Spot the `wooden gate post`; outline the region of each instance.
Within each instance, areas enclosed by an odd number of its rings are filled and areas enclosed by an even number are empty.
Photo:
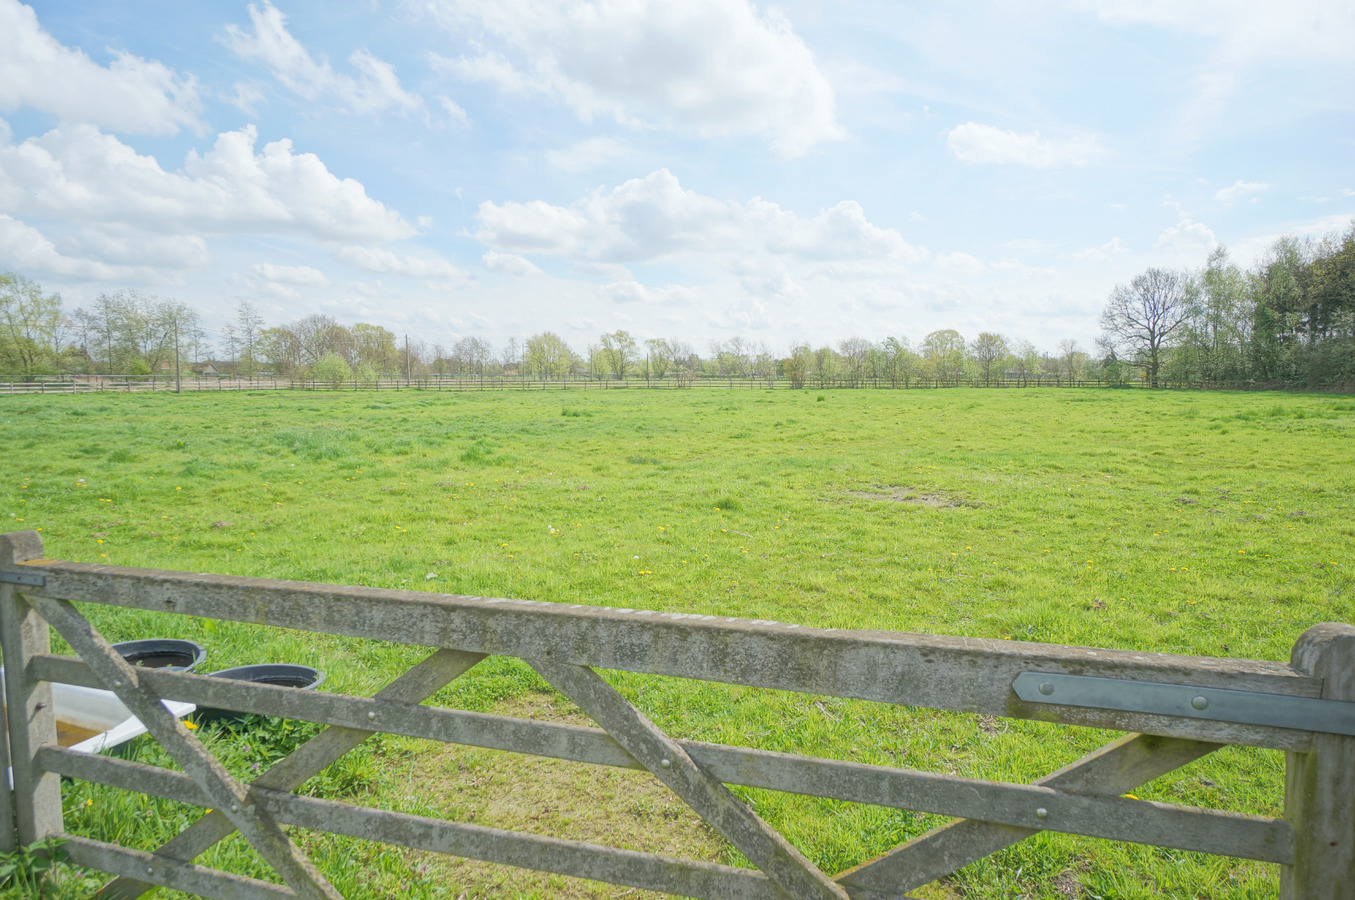
[[[1293,866],[1281,868],[1281,900],[1334,900],[1355,896],[1355,736],[1314,733],[1308,753],[1286,752],[1285,814],[1296,834]],[[1322,699],[1355,701],[1355,626],[1329,622],[1309,628],[1294,645],[1290,664],[1300,671],[1323,680]]]
[[[0,583],[0,646],[3,650],[7,724],[13,787],[14,818],[19,844],[27,845],[64,829],[59,775],[42,771],[36,766],[35,757],[42,744],[57,744],[51,684],[33,680],[27,673],[28,662],[34,654],[50,652],[49,627],[13,584]],[[43,557],[42,540],[34,530],[0,535],[0,570],[14,570],[15,564]]]

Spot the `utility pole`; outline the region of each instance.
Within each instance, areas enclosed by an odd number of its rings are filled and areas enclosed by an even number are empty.
[[[180,347],[179,346],[179,333],[177,317],[173,321],[175,349],[175,372],[176,384],[175,393],[181,393]]]
[[[406,364],[406,376],[407,388],[410,384],[411,378],[411,367],[409,341],[407,332],[404,337]]]

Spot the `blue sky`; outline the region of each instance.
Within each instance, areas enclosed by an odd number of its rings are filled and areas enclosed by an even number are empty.
[[[1349,226],[1355,207],[1355,3],[1210,2],[804,3],[482,0],[464,2],[0,3],[0,267],[37,280],[76,306],[123,287],[188,301],[216,328],[247,300],[273,324],[319,312],[445,345],[470,334],[496,344],[552,329],[580,350],[604,330],[706,343],[736,335],[784,353],[792,343],[923,336],[936,328],[999,332],[1049,350],[1066,338],[1090,348],[1107,293],[1148,266],[1198,267],[1219,242],[1247,266],[1281,233],[1320,235]]]

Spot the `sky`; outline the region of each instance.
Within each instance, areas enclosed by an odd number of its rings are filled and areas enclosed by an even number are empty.
[[[275,325],[317,312],[447,346],[467,335],[502,343],[553,330],[580,351],[602,333],[623,328],[638,338],[679,338],[699,349],[736,335],[784,354],[794,343],[833,344],[848,337],[921,339],[932,330],[995,331],[1049,350],[1068,338],[1090,350],[1108,293],[1150,266],[1198,268],[1217,244],[1250,267],[1280,234],[1323,236],[1355,220],[1355,9],[1351,0],[1124,0],[922,4],[857,0],[756,4],[741,0],[484,0],[35,3],[0,0],[0,267],[39,282],[73,309],[120,288],[179,299],[198,309],[209,329],[224,326],[245,301]]]

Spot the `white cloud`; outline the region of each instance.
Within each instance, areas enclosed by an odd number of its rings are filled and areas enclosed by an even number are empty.
[[[1124,245],[1120,237],[1115,237],[1101,245],[1085,249],[1074,254],[1075,258],[1081,260],[1091,259],[1096,260],[1108,260],[1118,255],[1131,252],[1130,248]]]
[[[615,303],[630,303],[646,301],[650,299],[649,293],[643,284],[637,281],[627,281],[610,283],[601,287],[598,291],[602,297]]]
[[[416,230],[398,214],[367,195],[361,183],[333,175],[316,155],[294,152],[290,140],[271,141],[256,153],[257,132],[253,126],[221,134],[207,153],[189,152],[182,170],[168,172],[153,157],[139,155],[129,146],[89,125],[63,126],[19,144],[0,145],[0,207],[12,213],[58,217],[79,225],[133,227],[158,235],[177,229],[202,234],[249,232],[302,234],[326,240],[381,241],[412,236]]]
[[[376,274],[391,274],[425,278],[431,277],[463,279],[466,273],[441,257],[425,257],[409,255],[399,255],[388,250],[358,246],[346,246],[336,252],[335,256],[341,261]]]
[[[363,49],[355,50],[347,60],[359,74],[357,78],[334,71],[327,60],[316,61],[309,52],[287,29],[285,15],[266,0],[262,10],[251,3],[248,9],[253,29],[252,34],[235,24],[227,25],[225,43],[241,58],[262,62],[283,85],[305,99],[316,100],[327,94],[335,96],[349,111],[361,114],[378,113],[392,108],[405,113],[423,110],[422,98],[403,89],[392,65]]]
[[[1269,186],[1268,184],[1238,180],[1233,185],[1221,189],[1214,194],[1214,200],[1229,204],[1245,196],[1266,190]]]
[[[683,188],[669,170],[662,169],[645,177],[628,181],[609,192],[598,192],[566,209],[540,201],[481,204],[477,216],[481,227],[475,237],[494,249],[522,252],[544,252],[604,263],[628,263],[654,260],[685,253],[725,254],[750,252],[780,254],[806,260],[876,258],[913,262],[926,257],[926,250],[909,245],[897,231],[872,224],[856,201],[844,201],[808,219],[758,197],[745,204],[719,200]]]
[[[1276,63],[1305,70],[1304,96],[1309,100],[1327,91],[1341,105],[1349,98],[1350,47],[1355,46],[1355,6],[1347,0],[1303,0],[1297,3],[1277,3],[1266,0],[1198,0],[1186,4],[1164,0],[1072,0],[1104,21],[1120,26],[1147,25],[1212,39],[1213,47],[1207,58],[1196,64],[1192,98],[1178,114],[1184,135],[1196,139],[1213,137],[1210,126],[1227,111],[1231,96],[1255,80],[1261,65],[1270,67],[1262,78],[1274,82]],[[1336,77],[1311,72],[1313,65],[1336,63]]]
[[[622,142],[610,137],[593,137],[577,143],[566,148],[551,150],[546,153],[547,162],[554,168],[571,172],[583,171],[626,160],[634,156],[632,148]]]
[[[1156,249],[1178,255],[1194,255],[1201,256],[1211,250],[1218,244],[1214,234],[1205,224],[1192,221],[1188,218],[1183,218],[1178,224],[1168,228],[1160,235],[1155,244]]]
[[[328,278],[321,272],[315,268],[303,265],[290,266],[267,263],[253,264],[252,269],[264,279],[271,282],[308,286],[326,286],[330,283]]]
[[[174,135],[184,128],[197,131],[204,128],[198,114],[201,108],[196,78],[180,75],[157,61],[145,60],[122,51],[110,50],[114,60],[106,67],[97,64],[81,50],[66,47],[43,30],[33,9],[14,0],[0,0],[0,43],[0,111],[13,111],[28,107],[57,116],[64,121],[88,122],[120,132],[153,135]]]
[[[145,269],[130,266],[118,265],[67,255],[58,250],[54,243],[38,230],[10,216],[0,213],[0,268],[32,274],[94,280],[110,280],[147,277],[148,273]]]
[[[517,277],[525,277],[538,276],[543,274],[542,270],[525,258],[516,254],[496,252],[492,250],[486,252],[482,258],[482,263],[487,270],[511,275]]]
[[[455,59],[434,57],[436,65],[465,79],[491,83],[510,93],[545,92],[560,98],[584,121],[606,115],[625,125],[659,127],[702,136],[754,135],[768,140],[775,151],[787,157],[800,156],[819,143],[844,137],[836,118],[833,88],[818,67],[813,54],[782,13],[760,12],[747,0],[690,0],[682,3],[599,0],[563,4],[541,0],[434,0],[426,7],[452,30],[491,39],[497,44],[474,56]]]
[[[1347,0],[1305,0],[1301,3],[1287,5],[1261,0],[1206,0],[1202,2],[1180,3],[1164,0],[1145,2],[1141,0],[1081,0],[1080,4],[1095,11],[1101,19],[1117,25],[1146,24],[1214,37],[1225,56],[1240,60],[1283,58],[1309,60],[1316,56],[1348,62],[1351,47],[1355,45],[1355,10]]]
[[[444,95],[437,95],[433,97],[446,114],[449,123],[453,126],[467,128],[471,126],[471,121],[465,109],[450,98]]]
[[[78,251],[81,256],[98,259],[109,263],[148,266],[160,269],[192,269],[205,267],[212,263],[213,256],[202,236],[185,234],[153,234],[136,227],[122,227],[106,225],[82,229],[80,234],[67,242],[67,250]]]
[[[939,255],[935,258],[935,262],[944,269],[965,273],[981,272],[984,268],[982,263],[972,255],[961,252],[953,252],[947,254]]]
[[[248,116],[253,117],[257,116],[257,107],[266,99],[264,94],[255,84],[244,82],[237,82],[234,86],[234,94],[224,97],[225,101],[240,110]]]
[[[1056,168],[1068,165],[1082,167],[1098,162],[1107,155],[1103,144],[1097,136],[1078,135],[1062,138],[1043,138],[1039,133],[1023,134],[977,123],[971,121],[956,127],[947,134],[947,145],[959,161],[974,164],[1014,164],[1042,168]]]

